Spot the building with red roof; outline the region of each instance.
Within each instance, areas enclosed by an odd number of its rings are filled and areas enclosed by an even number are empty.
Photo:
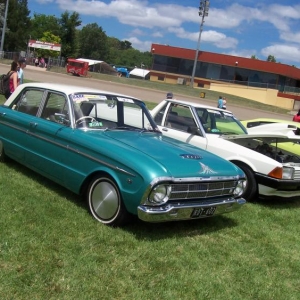
[[[249,58],[199,51],[197,61],[194,80],[194,87],[200,88],[214,86],[221,83],[244,87],[247,86],[249,92],[249,87],[274,90],[270,94],[276,94],[279,99],[279,106],[290,109],[300,109],[300,69],[296,67],[276,62],[263,61],[255,58]],[[166,45],[152,44],[151,49],[153,60],[152,69],[150,75],[151,80],[161,80],[181,84],[190,84],[195,60],[196,50],[188,49]],[[273,99],[272,104],[277,106],[278,103],[274,103]]]

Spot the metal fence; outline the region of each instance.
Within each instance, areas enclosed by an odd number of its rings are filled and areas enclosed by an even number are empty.
[[[36,57],[32,54],[34,53],[28,53],[24,51],[18,52],[12,52],[0,51],[0,59],[5,59],[13,61],[13,60],[17,61],[20,58],[25,58],[26,60],[26,64],[31,65],[35,65],[35,59]],[[66,63],[66,59],[63,57],[53,58],[49,57],[51,58],[44,58],[46,66],[49,67],[54,66],[61,67],[65,67]]]

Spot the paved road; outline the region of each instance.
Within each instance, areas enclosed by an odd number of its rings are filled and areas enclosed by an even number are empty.
[[[38,67],[31,66],[27,66],[24,72],[24,77],[29,80],[52,83],[59,83],[96,88],[104,90],[111,90],[120,93],[130,95],[143,100],[158,103],[165,97],[166,93],[162,91],[157,91],[138,87],[128,86],[127,85],[90,78],[76,77],[65,74],[52,73]],[[281,114],[268,112],[251,108],[245,108],[238,106],[231,105],[227,102],[227,109],[233,112],[238,118],[242,120],[262,117],[275,118],[286,120],[291,120],[292,116],[289,114]],[[195,97],[185,96],[184,99],[189,101],[200,102],[211,106],[212,102],[205,99]],[[0,74],[7,73],[9,69],[8,65],[0,64]],[[180,97],[175,95],[178,100],[183,97]]]

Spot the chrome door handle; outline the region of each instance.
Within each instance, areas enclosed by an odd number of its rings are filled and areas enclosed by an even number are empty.
[[[33,128],[37,127],[38,123],[32,122],[29,123],[30,127],[35,127]]]

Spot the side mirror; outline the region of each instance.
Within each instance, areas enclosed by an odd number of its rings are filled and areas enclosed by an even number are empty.
[[[66,125],[70,125],[70,121],[65,114],[57,113],[55,113],[54,116],[55,122]]]
[[[194,135],[200,135],[200,131],[199,131],[198,127],[194,126],[189,126],[187,132]]]

